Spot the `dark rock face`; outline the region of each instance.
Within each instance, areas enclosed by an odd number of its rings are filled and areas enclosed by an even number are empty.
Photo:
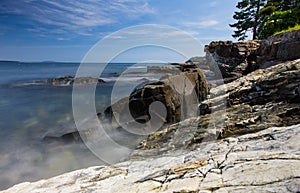
[[[300,58],[300,30],[297,30],[289,32],[280,34],[269,38],[260,42],[261,45],[257,52],[258,57],[258,61],[261,65],[262,64],[269,61],[279,60],[281,61],[294,60],[298,58]]]
[[[222,74],[224,78],[238,78],[258,68],[256,64],[256,51],[260,45],[258,41],[254,41],[236,42],[236,43],[229,41],[221,41],[217,42],[213,42],[206,46],[205,48],[210,67],[212,71],[216,71],[218,67]]]
[[[212,42],[205,47],[206,55],[210,68],[214,72],[221,71],[222,75],[226,82],[230,82],[247,74],[259,68],[266,68],[277,64],[286,61],[294,60],[300,57],[300,29],[295,31],[289,32],[273,36],[265,40],[253,40],[240,42],[224,41]]]
[[[200,69],[195,69],[197,68],[180,73],[182,74],[167,77],[163,80],[149,83],[133,91],[129,97],[125,98],[114,104],[106,109],[104,113],[106,118],[120,118],[126,116],[130,116],[126,110],[126,106],[129,107],[130,113],[135,120],[141,123],[145,123],[151,118],[149,112],[149,108],[152,103],[156,101],[163,103],[166,108],[167,113],[165,123],[175,123],[180,121],[189,116],[189,112],[184,107],[189,105],[191,95],[195,96],[196,100],[196,105],[205,99],[207,95],[208,91],[207,85],[205,77],[203,73]]]
[[[202,113],[199,117],[191,118],[179,123],[170,126],[160,131],[155,132],[148,136],[148,138],[141,143],[140,148],[148,150],[147,154],[152,155],[160,151],[168,151],[177,148],[187,148],[207,140],[215,140],[228,137],[252,133],[272,127],[279,126],[288,126],[300,123],[300,60],[283,63],[263,70],[258,70],[232,82],[212,89],[210,91],[209,99],[202,102],[199,108]],[[221,110],[226,108],[226,112]]]
[[[75,78],[71,76],[66,76],[68,77],[52,78],[47,80],[47,83],[51,85],[58,86],[60,86],[73,85],[74,83],[78,85],[101,83],[104,83],[105,81],[101,79],[89,77],[79,77]]]
[[[174,90],[167,84],[161,81],[159,81],[152,83],[148,84],[137,90],[132,93],[129,98],[129,105],[130,111],[134,119],[140,121],[145,122],[150,119],[149,108],[151,103],[158,101],[162,102],[165,106],[167,110],[166,122],[170,123],[174,123],[180,121],[181,113],[180,106],[180,102],[179,98]]]
[[[44,139],[41,139],[45,142],[59,142],[68,143],[83,142],[78,131],[74,131],[74,132],[67,133],[60,136],[48,136],[48,135],[42,138]]]

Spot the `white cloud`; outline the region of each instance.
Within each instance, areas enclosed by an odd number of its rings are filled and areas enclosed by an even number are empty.
[[[124,37],[125,36],[115,35],[109,35],[111,36],[107,36],[107,38],[112,39],[123,39]]]
[[[218,22],[220,21],[214,20],[203,20],[205,21],[193,22],[187,22],[183,23],[184,26],[191,27],[200,28],[204,28],[214,26],[220,23]]]
[[[186,35],[191,35],[192,36],[197,35],[200,33],[196,31],[192,31],[190,30],[188,31],[176,31],[166,34],[167,35],[171,36]]]
[[[172,31],[169,30],[173,27],[167,26],[160,26],[160,31],[155,34],[157,36],[163,37],[166,36],[170,37],[171,36],[182,36],[189,35],[194,36],[192,35],[196,35],[200,34],[196,31],[188,30],[182,30],[174,28],[174,30]],[[127,35],[138,36],[149,35],[153,35],[153,32],[151,28],[151,24],[146,24],[145,27],[145,29],[137,29],[139,30],[133,29],[135,30],[129,29],[124,32]],[[155,26],[157,27],[154,23],[153,26]]]
[[[40,28],[39,24],[50,25],[48,33],[52,32],[53,27],[56,27],[69,33],[86,34],[86,30],[90,30],[92,28],[104,26],[122,22],[122,20],[136,18],[142,15],[155,13],[154,8],[153,10],[145,0],[116,0],[112,1],[102,0],[88,0],[84,1],[70,0],[41,0],[37,1],[33,0],[2,0],[0,3],[0,12],[6,14],[22,15],[25,19],[29,19],[32,21],[38,22],[34,27]]]

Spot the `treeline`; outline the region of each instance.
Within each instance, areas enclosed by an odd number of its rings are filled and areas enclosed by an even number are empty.
[[[290,28],[300,24],[300,0],[242,0],[235,6],[240,10],[234,13],[233,18],[238,22],[229,25],[237,30],[234,31],[233,37],[239,40],[243,40],[248,37],[247,32],[252,30],[252,39],[263,39],[268,37],[276,33]]]

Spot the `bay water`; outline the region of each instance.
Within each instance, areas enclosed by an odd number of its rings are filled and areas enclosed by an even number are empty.
[[[75,76],[80,63],[60,63],[50,62],[36,63],[6,62],[4,61],[0,63],[0,175],[0,189],[4,189],[21,182],[28,181],[33,181],[61,174],[70,171],[95,165],[101,165],[105,163],[91,152],[83,143],[66,143],[63,141],[56,141],[48,142],[43,139],[48,135],[52,133],[62,133],[76,130],[73,118],[72,109],[72,85],[66,85],[54,86],[46,83],[47,79],[60,77]],[[147,80],[156,79],[155,75],[139,73],[141,69],[144,73],[147,65],[134,65],[130,63],[116,63],[107,65],[100,78],[106,81],[98,85],[95,94],[95,100],[97,112],[103,112],[105,108],[111,104],[111,92],[115,82],[120,74],[132,67],[133,73],[122,80],[127,84],[135,83],[138,81],[142,82],[147,75]],[[153,65],[163,65],[161,64],[150,64]]]

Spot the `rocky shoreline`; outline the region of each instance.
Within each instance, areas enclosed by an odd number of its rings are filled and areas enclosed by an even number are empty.
[[[31,183],[29,182],[22,183],[2,192],[30,192],[34,193],[43,192],[132,192],[203,192],[207,193],[212,192],[218,193],[229,192],[299,192],[300,186],[300,158],[299,154],[300,124],[288,127],[274,127],[252,134],[248,134],[237,137],[230,137],[222,140],[211,142],[207,142],[200,147],[196,147],[192,150],[186,151],[174,151],[168,155],[149,158],[145,160],[134,159],[111,166],[97,166],[68,173],[55,177],[49,179]]]
[[[299,147],[300,131],[300,30],[275,36],[266,40],[237,42],[223,41],[213,42],[205,47],[207,55],[204,61],[179,63],[177,68],[182,72],[176,75],[168,77],[156,82],[147,84],[137,89],[126,99],[120,101],[108,108],[104,113],[112,122],[117,114],[122,115],[123,106],[129,105],[132,114],[136,121],[147,122],[150,118],[148,108],[153,101],[160,101],[166,106],[167,114],[164,127],[160,130],[153,132],[133,151],[129,160],[110,166],[98,166],[80,170],[32,183],[28,182],[22,183],[2,192],[219,192],[300,192],[300,151]],[[182,102],[187,100],[175,97],[174,91],[168,85],[177,81],[181,83],[188,80],[195,90],[199,105],[195,107],[199,115],[189,118],[183,115],[183,107]],[[164,69],[172,72],[172,66]],[[182,93],[186,93],[185,86]],[[157,67],[151,70],[158,70]]]

